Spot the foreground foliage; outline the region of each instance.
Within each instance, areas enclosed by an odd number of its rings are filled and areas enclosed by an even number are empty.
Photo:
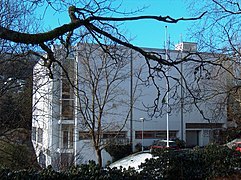
[[[72,179],[91,180],[95,179],[102,180],[121,179],[119,180],[126,179],[142,179],[139,173],[131,169],[125,170],[113,168],[115,169],[106,168],[108,169],[105,169],[101,168],[92,161],[88,164],[84,164],[76,167],[71,167],[70,169],[63,171],[59,172],[55,171],[50,165],[48,168],[44,169],[40,172],[34,171],[35,170],[25,171],[18,171],[14,172],[8,169],[2,169],[0,172],[0,179],[36,179],[40,180],[51,179],[58,179],[58,180],[62,179],[66,180],[67,179]]]
[[[121,144],[111,143],[113,144],[108,144],[110,145],[106,146],[105,150],[111,155],[113,162],[125,157],[131,154],[132,152],[131,145],[129,144]]]
[[[151,179],[176,179],[178,176],[178,179],[204,179],[218,177],[226,177],[236,173],[241,167],[241,152],[231,149],[226,146],[222,146],[214,144],[211,144],[204,148],[200,148],[198,147],[191,150],[176,150],[178,151],[170,150],[160,150],[153,153],[159,158],[154,158],[149,160],[144,164],[142,164],[143,171],[141,173],[142,175]]]
[[[54,170],[50,166],[47,168],[39,172],[34,170],[26,171],[12,171],[8,169],[4,169],[0,170],[0,179],[66,179],[93,179],[98,180],[121,179],[132,179],[136,180],[143,179],[204,179],[217,179],[221,177],[226,177],[226,179],[236,177],[240,177],[241,159],[241,153],[223,146],[214,145],[210,145],[204,148],[195,148],[192,150],[182,150],[178,151],[170,150],[161,150],[157,152],[154,152],[157,157],[146,161],[147,162],[141,165],[143,170],[141,172],[137,172],[133,169],[129,168],[130,169],[105,168],[101,168],[92,161],[88,164],[72,167],[67,170],[59,172]]]

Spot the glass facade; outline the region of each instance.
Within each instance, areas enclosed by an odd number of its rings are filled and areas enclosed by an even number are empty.
[[[74,73],[75,72],[74,65],[74,60],[72,59],[65,59],[62,64],[63,67],[62,72],[61,85],[62,89],[61,102],[61,116],[62,120],[73,120],[74,118],[74,78],[75,80]]]

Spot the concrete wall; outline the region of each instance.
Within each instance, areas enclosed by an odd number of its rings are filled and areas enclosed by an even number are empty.
[[[132,55],[126,57],[127,63],[124,69],[119,72],[126,75],[125,79],[119,83],[119,93],[107,107],[112,107],[106,113],[103,120],[109,129],[113,131],[123,126],[122,131],[128,131],[128,138],[130,138],[130,97],[131,93],[130,84],[130,80],[132,77],[134,90],[132,92],[134,98],[132,124],[133,122],[133,147],[138,143],[142,143],[142,139],[135,139],[135,131],[166,131],[167,127],[167,118],[169,131],[176,132],[176,137],[181,138],[191,145],[198,145],[202,146],[208,144],[210,137],[208,132],[211,130],[205,127],[202,128],[186,129],[186,123],[226,123],[226,112],[223,108],[223,114],[213,116],[218,100],[223,98],[219,95],[214,99],[202,99],[194,104],[195,100],[190,97],[189,91],[196,93],[197,84],[195,74],[196,63],[185,63],[182,68],[185,79],[184,85],[187,85],[190,89],[184,87],[183,116],[183,131],[181,131],[181,103],[180,99],[181,95],[181,77],[178,71],[181,69],[180,64],[168,69],[169,83],[170,90],[168,93],[169,108],[167,109],[167,85],[166,77],[161,72],[157,71],[151,74],[148,68],[146,60],[140,54],[132,52]],[[53,69],[56,71],[54,80],[51,80],[45,75],[46,69],[39,65],[36,65],[35,72],[43,72],[35,76],[34,81],[38,80],[35,86],[43,85],[35,91],[33,102],[34,106],[33,117],[33,126],[44,130],[42,146],[35,142],[34,146],[38,155],[41,149],[45,153],[47,160],[47,165],[52,163],[57,156],[56,152],[61,153],[61,126],[62,122],[60,116],[60,112],[61,106],[59,101],[61,96],[60,77],[59,69]],[[86,130],[86,127],[81,116],[76,109],[75,112],[75,120],[67,123],[75,124],[75,142],[74,149],[68,151],[79,155],[77,162],[85,163],[91,160],[96,160],[95,153],[90,140],[79,140],[78,133],[80,131]],[[222,88],[217,85],[222,84],[219,78],[213,81],[206,79],[200,79],[202,94],[206,88],[216,90],[211,88],[212,83],[218,88]],[[179,51],[170,51],[168,58],[177,61],[186,54]],[[83,56],[78,53],[77,58],[79,76],[83,76],[82,61]],[[150,146],[156,138],[144,138],[143,142],[144,146]],[[103,150],[103,165],[112,158]],[[163,55],[164,59],[165,50],[153,49],[146,49]],[[79,89],[88,92],[87,86],[79,82]],[[161,67],[157,62],[149,61],[151,66]],[[130,65],[133,60],[133,75],[131,78]],[[153,108],[154,102],[159,103],[156,109]],[[204,115],[209,118],[209,121],[205,120],[200,112]],[[200,57],[194,55],[190,58],[195,58],[200,60]],[[79,108],[78,99],[76,99],[76,107]],[[159,92],[160,94],[159,100],[155,101]],[[207,58],[208,54],[203,54],[203,58]],[[151,75],[155,77],[155,82],[151,79]],[[97,54],[93,54],[94,58],[98,58]],[[158,90],[155,86],[155,83],[158,85]],[[171,110],[167,116],[167,110]],[[85,96],[79,96],[83,99]],[[144,125],[142,120],[144,117]],[[156,110],[155,114],[153,112]]]

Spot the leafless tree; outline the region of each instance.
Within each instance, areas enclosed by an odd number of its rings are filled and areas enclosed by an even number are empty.
[[[74,1],[65,1],[57,2],[49,0],[43,1],[35,0],[37,1],[24,1],[23,5],[33,9],[27,10],[33,12],[41,6],[45,6],[47,10],[51,9],[57,12],[62,10],[68,7],[70,22],[48,31],[33,33],[35,31],[17,30],[13,28],[4,26],[0,26],[0,38],[6,41],[18,44],[26,45],[27,48],[30,48],[29,52],[37,54],[33,52],[32,47],[43,49],[42,50],[49,55],[45,58],[39,54],[37,55],[45,61],[45,66],[49,68],[51,78],[52,77],[51,70],[52,64],[57,63],[54,52],[52,51],[51,46],[54,43],[61,43],[66,48],[66,52],[69,52],[69,49],[74,42],[81,42],[86,35],[90,35],[101,48],[108,54],[110,54],[102,39],[105,38],[120,45],[133,50],[139,53],[146,58],[146,61],[152,71],[159,69],[160,72],[165,73],[163,66],[174,66],[181,63],[182,60],[177,61],[169,59],[167,60],[163,58],[161,54],[146,51],[141,48],[131,44],[122,32],[117,23],[123,23],[129,21],[151,20],[166,23],[177,23],[181,21],[187,21],[200,19],[206,12],[202,13],[196,17],[188,18],[173,18],[169,16],[150,16],[148,15],[144,16],[132,15],[135,13],[124,13],[118,12],[118,8],[108,1],[103,1],[99,2],[95,1],[78,1],[78,3]],[[156,63],[154,67],[150,65],[149,60],[151,60]],[[19,18],[24,21],[26,16]]]
[[[18,59],[17,56],[11,56],[5,56],[5,60],[0,67],[1,71],[0,90],[0,134],[1,144],[3,143],[8,148],[9,148],[8,152],[11,156],[12,159],[16,158],[15,161],[21,161],[17,155],[13,150],[19,146],[26,146],[26,150],[28,153],[23,155],[35,157],[31,143],[31,136],[32,102],[31,104],[32,96],[32,72],[33,62],[32,64],[27,60],[23,60],[23,58]],[[26,161],[23,161],[24,167],[26,167],[32,162],[34,158],[29,162],[30,158],[26,156]],[[6,151],[0,148],[0,155],[4,157],[6,155]],[[4,165],[8,166],[7,161],[1,161],[3,166]],[[25,136],[19,136],[18,132],[25,133]],[[21,167],[16,164],[16,168]],[[14,163],[10,166],[13,167]],[[7,57],[9,58],[7,61]]]
[[[22,44],[15,43],[1,38],[0,43],[0,87],[1,111],[3,111],[4,107],[3,101],[7,102],[7,100],[10,96],[12,99],[12,112],[6,113],[1,113],[1,130],[11,124],[12,128],[9,129],[20,127],[23,125],[23,121],[17,122],[19,120],[25,119],[25,124],[29,130],[31,129],[31,125],[30,121],[31,117],[31,111],[27,112],[31,106],[31,94],[32,78],[31,80],[32,72],[32,68],[34,64],[33,57],[30,58],[29,49],[26,45]],[[31,6],[24,3],[26,2],[20,1],[5,0],[0,3],[1,10],[0,11],[0,23],[2,27],[12,29],[18,31],[30,32],[32,30],[36,30],[38,20],[35,25],[31,24],[32,18]],[[4,134],[3,132],[2,130],[0,134]],[[18,115],[14,115],[14,109],[15,113]],[[22,117],[24,113],[26,116]],[[24,103],[27,106],[23,106]],[[12,122],[16,121],[16,123]]]
[[[214,56],[212,57],[215,59],[219,59],[215,55],[220,54],[226,55],[218,60],[219,68],[226,71],[226,82],[219,82],[226,85],[221,88],[223,89],[216,90],[215,94],[225,93],[226,95],[220,103],[223,106],[227,106],[228,112],[228,119],[236,123],[240,124],[240,114],[241,106],[240,102],[241,84],[241,64],[240,57],[241,53],[240,48],[240,24],[239,17],[241,13],[240,5],[241,5],[239,1],[212,0],[208,1],[198,2],[190,1],[190,9],[192,10],[193,14],[197,14],[202,11],[207,11],[204,17],[197,24],[196,22],[197,29],[191,29],[192,35],[198,42],[200,45],[200,51],[206,51],[213,52]],[[219,76],[220,71],[215,73]]]
[[[91,37],[87,36],[84,41],[89,43],[83,43],[78,45],[76,50],[78,62],[76,81],[77,81],[76,94],[78,100],[77,107],[78,116],[80,127],[78,127],[79,131],[85,134],[79,136],[89,136],[95,150],[97,159],[99,164],[102,165],[102,157],[101,152],[109,142],[107,138],[111,138],[113,142],[115,139],[120,137],[124,140],[128,139],[124,136],[127,136],[126,132],[122,133],[123,128],[126,127],[126,123],[130,115],[130,102],[129,87],[129,80],[131,76],[130,71],[131,51],[127,48],[119,46],[115,43],[104,43],[109,45],[100,47],[100,46],[90,42]],[[71,67],[69,72],[67,69],[68,74],[70,78],[72,69]],[[103,48],[109,51],[107,53],[103,51]],[[133,89],[136,89],[136,81]],[[107,134],[109,137],[103,137]],[[125,143],[130,143],[126,141]]]
[[[0,30],[0,36],[1,40],[11,46],[17,46],[16,51],[21,52],[24,48],[24,53],[30,53],[35,55],[43,60],[45,65],[48,69],[50,78],[54,78],[52,71],[53,65],[56,64],[63,67],[52,47],[55,44],[61,44],[65,49],[66,57],[70,56],[72,45],[79,43],[83,43],[87,36],[94,40],[94,43],[104,52],[102,60],[110,62],[110,66],[116,66],[111,70],[113,77],[117,77],[120,75],[114,73],[115,68],[120,68],[121,63],[121,59],[116,57],[111,46],[113,44],[136,52],[145,59],[146,65],[148,68],[148,81],[142,82],[146,84],[152,84],[156,89],[157,93],[157,97],[154,101],[154,105],[152,109],[154,113],[159,112],[168,91],[172,88],[183,87],[185,88],[186,97],[190,97],[191,101],[186,104],[193,103],[206,120],[207,118],[198,103],[203,102],[205,98],[209,98],[213,95],[209,94],[204,98],[203,92],[204,88],[210,86],[211,83],[206,81],[209,78],[216,80],[225,70],[234,80],[241,80],[232,72],[236,62],[240,67],[240,62],[236,61],[228,61],[226,57],[216,53],[224,53],[225,46],[225,54],[231,55],[226,47],[228,42],[231,46],[231,52],[240,53],[239,48],[234,48],[238,39],[231,44],[231,40],[238,35],[230,26],[230,22],[226,24],[221,24],[225,34],[232,33],[228,35],[226,41],[223,41],[223,47],[213,44],[220,41],[210,39],[204,41],[213,45],[208,49],[216,55],[209,59],[197,53],[189,52],[180,58],[165,58],[163,53],[148,51],[134,45],[127,39],[118,24],[130,21],[152,20],[162,23],[177,23],[181,21],[189,21],[198,20],[211,13],[202,10],[196,15],[190,18],[176,18],[158,15],[154,16],[147,15],[143,16],[134,15],[133,12],[129,13],[121,13],[108,1],[103,1],[99,2],[91,0],[87,1],[78,1],[72,0],[66,1],[38,0],[27,0],[22,2],[21,6],[25,12],[23,16],[18,16],[18,22],[29,22],[29,19],[38,8],[45,7],[46,11],[51,10],[58,12],[68,8],[68,13],[70,22],[49,30],[43,29],[36,31],[36,28],[30,27],[16,30],[17,26],[8,26],[1,23]],[[101,121],[97,114],[91,119],[86,118],[86,126],[90,125],[88,129],[92,129],[92,136],[94,140],[94,145],[97,151],[101,149],[100,142],[100,137],[103,127],[98,125]],[[237,11],[224,8],[225,6],[213,0],[216,9],[224,11],[224,16],[211,24],[203,25],[206,29],[211,27],[211,31],[215,32],[218,29],[213,30],[220,21],[222,22],[225,17],[238,16],[239,8]],[[105,97],[102,101],[92,94],[92,108],[99,107],[98,114],[102,115],[103,106],[102,102],[106,101]],[[107,67],[102,67],[99,69],[94,69],[97,76],[94,78],[103,78]],[[15,9],[15,7],[4,6],[2,10],[7,13],[3,14],[3,19],[9,16],[13,12],[6,9]],[[189,73],[184,74],[180,69],[180,64],[186,64],[191,68]],[[161,93],[164,87],[159,87],[157,79],[167,81],[168,87]],[[169,68],[173,69],[177,72],[178,76],[173,76],[167,73]],[[180,102],[180,97],[177,93],[173,93],[172,98]],[[88,66],[90,62],[82,60],[83,68]],[[81,102],[83,98],[79,102],[80,105],[84,105],[86,111],[87,109],[86,102]],[[189,76],[191,73],[194,77],[193,82],[189,82]],[[93,80],[91,90],[97,90]],[[87,111],[82,113],[82,117],[88,117]],[[85,91],[78,95],[86,98]],[[233,5],[238,8],[238,4],[229,3],[229,5]],[[225,36],[217,33],[220,38]],[[181,83],[180,76],[182,77],[184,83]],[[226,89],[222,94],[228,93]],[[116,52],[123,56],[122,52]],[[201,74],[206,77],[197,76]],[[87,43],[92,43],[92,41],[87,41]],[[48,56],[44,56],[41,51]],[[89,76],[90,80],[94,77]],[[213,17],[222,17],[217,15]],[[201,37],[204,34],[200,33]]]
[[[32,77],[33,57],[30,58],[29,49],[27,45],[11,42],[7,40],[1,39],[0,42],[0,109],[0,132],[1,144],[3,143],[10,149],[6,150],[11,154],[13,159],[19,157],[14,152],[13,147],[27,146],[26,151],[30,152],[34,155],[32,149],[30,137],[31,132],[31,115]],[[32,23],[33,19],[32,7],[28,5],[23,1],[4,0],[0,2],[1,11],[0,9],[0,22],[1,26],[7,28],[22,32],[31,32],[36,30],[38,21],[36,20],[34,24]],[[0,151],[1,156],[8,156],[2,148]],[[26,132],[25,137],[19,136],[19,132]],[[26,165],[33,162],[27,162],[29,158],[26,156]],[[22,137],[22,139],[17,137],[17,136]],[[14,169],[14,162],[12,166]]]

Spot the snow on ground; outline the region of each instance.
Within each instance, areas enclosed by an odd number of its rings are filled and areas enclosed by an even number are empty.
[[[126,157],[111,164],[110,165],[109,167],[111,168],[115,167],[120,168],[121,165],[123,169],[124,168],[128,169],[130,167],[134,168],[136,170],[140,170],[138,166],[142,164],[140,163],[144,163],[146,159],[149,159],[153,157],[151,153],[149,152],[151,151],[146,151],[142,152],[139,152]]]

